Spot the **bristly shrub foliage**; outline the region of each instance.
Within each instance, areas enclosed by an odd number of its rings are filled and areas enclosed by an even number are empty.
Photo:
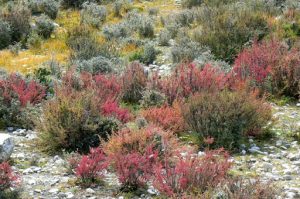
[[[0,19],[0,49],[6,48],[11,42],[11,29],[9,23],[6,22]]]
[[[140,188],[145,188],[148,182],[153,175],[153,166],[157,164],[158,158],[158,152],[153,150],[153,146],[147,146],[144,153],[133,152],[126,154],[119,153],[112,156],[115,170],[118,176],[118,178],[122,185],[122,191],[134,191]]]
[[[107,14],[106,8],[104,6],[100,6],[94,3],[89,3],[85,2],[82,6],[83,8],[81,11],[81,23],[90,25],[96,28],[100,28],[103,23],[105,22]]]
[[[0,192],[2,192],[11,187],[17,184],[18,176],[14,174],[11,167],[7,162],[4,162],[0,164]],[[1,193],[0,195],[1,197]]]
[[[242,80],[250,79],[253,86],[278,96],[284,95],[292,97],[298,97],[300,92],[300,54],[298,49],[292,49],[290,50],[284,45],[277,40],[273,39],[269,41],[265,41],[261,43],[254,43],[252,47],[241,52],[235,61],[233,70],[235,74],[235,78]]]
[[[31,128],[33,127],[32,123],[30,119],[30,114],[35,112],[34,106],[38,104],[42,101],[45,96],[45,90],[43,86],[32,80],[28,81],[19,75],[15,74],[12,74],[6,77],[2,77],[0,80],[0,128],[11,126],[16,127]]]
[[[183,115],[186,123],[192,131],[196,132],[199,136],[200,140],[203,140],[208,137],[214,138],[214,142],[211,147],[218,148],[223,147],[230,150],[237,148],[243,136],[248,135],[261,135],[264,131],[263,127],[265,127],[271,118],[271,108],[265,103],[263,99],[258,99],[256,93],[243,90],[241,90],[234,92],[225,91],[208,93],[204,92],[198,94],[190,98],[187,104],[185,105]]]
[[[100,46],[97,40],[97,39],[93,33],[88,27],[84,26],[80,26],[75,28],[69,33],[67,40],[67,44],[71,49],[71,58],[81,60],[87,60],[97,56],[99,56],[99,46]]]
[[[127,111],[120,108],[112,102],[117,102],[117,97],[120,90],[118,83],[113,76],[107,77],[103,75],[92,76],[90,73],[82,73],[78,78],[74,72],[70,71],[63,77],[62,85],[58,85],[55,91],[55,96],[53,99],[46,102],[43,108],[43,113],[41,119],[37,123],[37,127],[39,130],[41,143],[47,143],[44,148],[50,152],[54,152],[61,149],[65,149],[69,151],[79,150],[81,152],[87,152],[90,147],[97,147],[101,138],[105,140],[110,133],[118,128],[118,119],[125,121],[129,118]],[[115,106],[107,106],[108,101]]]
[[[155,75],[153,78],[152,86],[156,88],[166,95],[169,103],[172,104],[175,99],[188,97],[197,92],[221,90],[221,89],[225,88],[227,80],[227,76],[220,68],[209,65],[205,65],[202,69],[197,67],[193,64],[182,64],[176,68],[174,72],[172,73],[170,77],[163,79],[158,79]]]
[[[174,101],[173,106],[164,105],[166,106],[150,108],[142,111],[142,114],[145,119],[149,122],[161,127],[166,130],[169,130],[176,133],[182,133],[185,129],[185,124],[184,120],[182,116],[180,103],[179,102],[175,102]]]
[[[142,98],[142,94],[146,87],[147,83],[147,76],[145,73],[143,66],[137,62],[132,62],[127,68],[121,78],[122,89],[121,93],[123,101],[129,103],[138,103]]]
[[[12,43],[13,42],[18,42],[23,40],[27,37],[30,32],[31,29],[30,24],[30,19],[31,15],[30,11],[26,6],[19,4],[15,5],[13,5],[11,9],[2,13],[1,18],[5,21],[9,23],[11,30]]]
[[[200,26],[199,25],[200,30],[194,32],[194,39],[203,45],[209,47],[216,58],[232,63],[237,54],[242,50],[245,43],[254,38],[261,39],[269,32],[268,24],[264,16],[268,14],[266,7],[261,1],[248,1],[241,3],[234,3],[216,6],[202,6],[196,11],[195,15]]]
[[[220,149],[221,150],[210,151],[206,151],[205,155],[197,157],[197,155],[187,154],[186,156],[178,155],[178,160],[173,160],[169,157],[166,158],[163,163],[156,165],[155,169],[154,186],[157,189],[163,194],[169,197],[180,198],[191,198],[202,195],[206,191],[210,188],[215,188],[228,177],[228,172],[232,164],[229,161],[229,156],[224,150]]]
[[[36,30],[39,35],[46,39],[49,38],[54,30],[55,27],[52,20],[46,15],[40,15],[36,20]]]
[[[107,168],[108,166],[108,162],[106,157],[102,150],[99,148],[94,148],[90,149],[90,153],[87,155],[83,155],[76,168],[75,167],[75,172],[76,176],[80,179],[82,185],[85,186],[89,186],[100,181],[101,181],[104,176],[104,172]]]
[[[104,152],[110,157],[110,161],[112,166],[115,170],[122,185],[123,191],[132,191],[141,188],[145,188],[147,180],[154,175],[153,170],[154,167],[161,158],[165,156],[171,156],[179,151],[183,151],[183,150],[176,137],[170,132],[166,132],[157,127],[151,125],[141,129],[132,129],[124,128],[111,136],[108,142],[102,143]]]
[[[148,89],[144,91],[142,95],[144,95],[143,96],[140,103],[143,108],[151,108],[149,107],[157,106],[157,107],[161,106],[167,102],[166,100],[166,96],[162,93],[153,89]]]
[[[28,4],[29,7],[33,15],[37,14],[41,14],[43,13],[50,17],[52,20],[56,19],[59,9],[59,2],[55,0],[30,0]]]

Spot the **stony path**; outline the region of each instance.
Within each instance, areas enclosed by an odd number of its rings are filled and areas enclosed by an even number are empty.
[[[105,188],[102,186],[85,189],[76,185],[76,180],[75,176],[69,173],[67,167],[67,162],[59,156],[52,157],[42,153],[37,150],[34,145],[36,133],[32,131],[24,131],[22,130],[18,132],[13,132],[13,137],[15,144],[14,151],[11,158],[14,162],[14,170],[20,174],[21,178],[22,198],[27,199],[40,198],[38,199],[46,198],[44,199],[72,198],[76,199],[87,198],[93,199],[100,198],[116,198],[112,196],[118,189],[118,182],[116,176],[110,173],[106,173],[105,184]]]

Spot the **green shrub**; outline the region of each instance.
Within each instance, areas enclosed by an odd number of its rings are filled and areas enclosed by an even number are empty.
[[[171,35],[169,31],[164,29],[164,30],[161,31],[158,38],[158,41],[161,46],[168,46],[169,44],[170,38],[171,40]]]
[[[79,26],[81,27],[77,27],[69,33],[67,41],[67,45],[71,48],[72,52],[71,53],[71,58],[76,59],[83,60],[87,60],[93,57],[94,57],[98,56],[99,50],[99,44],[96,37],[95,36],[92,31],[87,28],[89,27],[83,26]]]
[[[3,21],[0,18],[0,49],[6,48],[11,42],[11,30],[10,26],[7,22]]]
[[[31,10],[32,14],[39,14],[43,13],[50,17],[52,20],[56,19],[59,9],[59,5],[58,1],[54,0],[30,0],[29,3],[29,7]]]
[[[255,135],[263,133],[263,129],[271,118],[271,110],[269,106],[264,104],[264,101],[256,98],[256,95],[245,91],[230,92],[228,91],[223,91],[216,93],[201,93],[191,98],[186,105],[183,113],[186,124],[187,123],[191,130],[197,133],[202,141],[207,138],[212,137],[214,138],[213,148],[224,147],[231,150],[239,147],[240,142],[243,137],[248,134]]]
[[[93,74],[104,73],[109,73],[113,71],[113,65],[114,65],[111,60],[105,57],[99,56],[98,57],[94,57],[89,60],[84,60],[73,63],[75,64],[78,71],[80,72],[85,71],[89,72]]]
[[[154,26],[151,20],[147,18],[141,18],[140,23],[140,25],[138,27],[138,31],[140,36],[143,37],[149,38],[150,36],[150,38],[154,36]]]
[[[39,49],[41,47],[42,43],[42,38],[37,32],[33,31],[34,32],[31,32],[27,39],[26,47],[31,49],[36,48],[34,49]]]
[[[191,62],[192,61],[199,56],[204,52],[208,50],[202,46],[198,43],[191,40],[190,38],[186,37],[182,37],[171,49],[171,54],[173,62],[174,63],[179,63],[183,61]]]
[[[145,90],[142,94],[143,96],[140,103],[142,107],[147,108],[154,106],[160,106],[166,103],[167,102],[166,97],[164,94],[159,92],[155,90],[149,89],[151,90],[147,89],[149,90]]]
[[[64,8],[80,8],[82,5],[86,0],[62,0],[61,3]]]
[[[243,49],[244,44],[250,40],[255,38],[259,40],[263,38],[268,32],[268,26],[266,21],[263,16],[265,11],[262,5],[253,3],[254,5],[247,3],[236,4],[230,4],[217,7],[201,7],[195,12],[200,26],[193,32],[194,40],[199,42],[203,45],[209,47],[216,58],[232,63],[237,54]]]
[[[142,58],[143,63],[148,64],[152,64],[154,62],[156,58],[157,52],[153,44],[149,43],[147,43],[144,48],[144,50]]]
[[[29,10],[26,6],[22,5],[13,5],[11,9],[3,13],[2,12],[2,16],[3,20],[8,22],[10,26],[11,30],[12,41],[14,42],[18,42],[22,40],[26,39],[26,38],[30,32],[31,29],[30,24],[30,20],[31,14]]]
[[[36,30],[39,35],[46,39],[49,38],[54,30],[55,27],[52,20],[47,16],[45,15],[40,15],[36,20]]]
[[[90,25],[97,28],[100,28],[103,23],[105,22],[107,14],[106,8],[104,6],[100,6],[94,3],[84,3],[82,7],[83,7],[80,14],[81,14],[81,23]]]

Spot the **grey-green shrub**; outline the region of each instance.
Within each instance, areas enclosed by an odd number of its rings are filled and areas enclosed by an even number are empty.
[[[99,57],[94,57],[89,60],[84,60],[75,62],[74,65],[76,65],[76,69],[80,72],[85,71],[89,72],[93,74],[104,73],[109,73],[113,71],[113,67],[114,63],[109,59],[105,57],[101,56],[97,56]]]
[[[108,26],[105,26],[103,29],[103,33],[104,37],[108,40],[119,39],[123,39],[130,36],[130,32],[131,32],[128,27],[126,23],[122,22],[120,23]]]
[[[69,33],[67,40],[67,45],[70,47],[71,51],[71,58],[77,60],[86,60],[90,59],[99,55],[99,48],[100,46],[93,32],[90,31],[87,27],[83,26],[79,26],[74,29],[70,32]]]
[[[103,23],[105,22],[107,14],[106,8],[104,6],[100,6],[94,3],[87,3],[87,2],[82,5],[82,7],[83,7],[81,11],[81,23],[87,24],[97,28],[100,28]]]
[[[11,30],[10,25],[6,22],[0,19],[0,49],[6,48],[11,42]]]
[[[160,106],[166,103],[166,96],[158,91],[151,89],[146,89],[142,94],[143,97],[142,98],[140,103],[142,107],[147,108],[154,106]]]
[[[41,47],[42,41],[42,39],[40,35],[34,31],[32,32],[31,32],[27,39],[26,47],[29,48],[37,48],[37,49]]]
[[[158,38],[159,45],[164,46],[168,46],[169,44],[170,39],[172,38],[170,32],[167,30],[165,29],[161,31]]]
[[[41,36],[47,39],[48,38],[50,37],[55,28],[55,27],[52,20],[46,15],[42,14],[44,15],[39,16],[36,20],[36,32]]]
[[[138,31],[140,36],[143,37],[149,38],[150,36],[150,38],[154,36],[154,26],[152,21],[148,18],[141,18],[140,23],[138,27]]]
[[[4,11],[2,14],[1,18],[5,21],[9,23],[11,30],[12,43],[13,42],[18,42],[22,40],[25,40],[31,30],[30,23],[31,13],[29,9],[26,6],[22,5],[15,5],[13,4],[8,11]]]
[[[157,53],[157,52],[153,44],[151,43],[147,43],[144,48],[144,50],[142,58],[143,63],[147,64],[151,64],[155,61]]]
[[[179,63],[183,61],[190,62],[192,61],[199,56],[208,49],[204,47],[197,42],[193,41],[190,38],[186,37],[182,37],[171,49],[171,54],[173,62],[174,63]]]
[[[52,19],[56,19],[56,18],[58,14],[59,9],[59,5],[58,1],[54,0],[30,0],[29,3],[29,7],[31,10],[32,14],[39,14],[43,13],[50,17]]]

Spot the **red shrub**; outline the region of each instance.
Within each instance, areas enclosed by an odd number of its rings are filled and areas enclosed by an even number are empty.
[[[145,153],[142,154],[138,152],[132,152],[128,154],[119,153],[113,155],[113,160],[114,166],[120,182],[121,182],[123,187],[123,191],[130,191],[135,190],[140,187],[144,187],[149,179],[153,176],[153,165],[157,164],[158,158],[158,152],[153,150],[153,146],[149,146],[145,149]]]
[[[288,50],[288,48],[278,41],[274,39],[271,40],[260,43],[255,43],[251,48],[247,49],[240,53],[235,61],[233,72],[235,73],[235,77],[239,80],[245,80],[250,79],[255,86],[265,91],[269,91],[273,93],[273,94],[286,95],[294,97],[299,95],[300,82],[300,54],[298,49]],[[268,83],[271,84],[269,87]]]
[[[179,159],[172,163],[172,160],[168,159],[165,160],[164,164],[160,164],[156,166],[155,170],[155,174],[154,187],[164,194],[170,197],[180,198],[182,196],[197,194],[205,192],[208,188],[215,187],[227,177],[227,173],[230,168],[231,164],[228,159],[229,157],[227,153],[221,149],[220,150],[210,151],[206,151],[205,155],[200,157],[195,157],[195,155],[179,156]]]
[[[27,105],[27,103],[33,104],[33,105],[38,103],[42,101],[42,100],[45,96],[45,89],[40,85],[34,81],[33,80],[28,83],[23,79],[22,78],[22,77],[15,74],[11,74],[8,78],[1,80],[0,81],[0,93],[9,104],[10,100],[16,95],[20,103],[23,107]]]
[[[155,107],[147,109],[142,111],[142,115],[144,116],[146,120],[156,125],[161,127],[165,130],[169,130],[173,132],[178,133],[183,132],[185,129],[185,123],[181,113],[181,108],[179,102],[174,102],[172,107],[166,105],[162,107]]]
[[[3,191],[8,188],[12,186],[17,182],[18,178],[13,172],[10,166],[7,162],[4,162],[0,164],[0,192]]]
[[[101,108],[102,114],[105,116],[113,116],[115,117],[119,120],[125,123],[129,121],[130,117],[131,117],[128,110],[127,109],[123,109],[119,107],[117,103],[112,101],[108,101],[104,103]]]
[[[76,176],[79,177],[84,185],[89,185],[93,183],[102,178],[104,174],[103,175],[104,170],[108,167],[108,162],[106,161],[106,157],[102,150],[99,148],[94,148],[90,150],[90,154],[82,156],[82,158],[79,163],[76,169]]]
[[[182,64],[177,68],[171,76],[167,78],[161,79],[154,77],[153,84],[152,86],[156,87],[164,93],[168,98],[169,103],[172,103],[175,99],[188,97],[195,93],[200,91],[215,90],[219,90],[225,87],[227,81],[227,77],[223,71],[220,68],[214,67],[208,64],[202,69],[197,68],[194,64],[187,64],[189,65]]]

